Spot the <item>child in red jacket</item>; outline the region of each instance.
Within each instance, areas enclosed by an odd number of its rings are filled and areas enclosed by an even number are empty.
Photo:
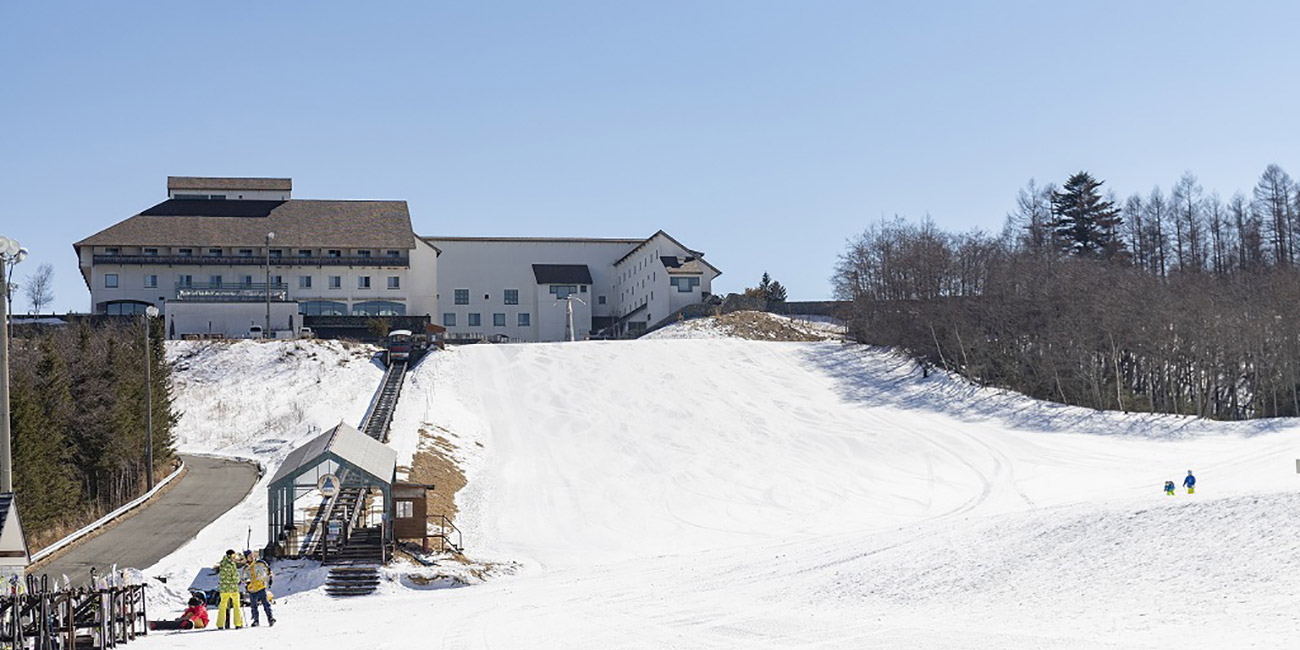
[[[208,626],[209,618],[205,605],[201,600],[195,597],[191,597],[188,607],[179,619],[167,621],[156,621],[150,623],[150,630],[177,630],[200,629]]]

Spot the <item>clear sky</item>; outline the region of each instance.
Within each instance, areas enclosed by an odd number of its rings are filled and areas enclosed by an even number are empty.
[[[846,240],[883,216],[932,217],[942,228],[997,230],[1027,179],[1061,182],[1071,171],[1088,170],[1122,195],[1171,185],[1187,169],[1223,195],[1250,188],[1269,162],[1300,175],[1298,2],[905,2],[829,1],[561,2],[10,2],[0,7],[0,233],[18,239],[34,253],[17,271],[19,281],[45,261],[56,265],[56,311],[90,308],[71,244],[164,199],[166,175],[292,176],[295,198],[407,199],[417,233],[428,235],[648,236],[661,227],[723,269],[714,291],[736,291],[753,284],[764,269],[788,286],[791,299],[827,299],[832,266]]]

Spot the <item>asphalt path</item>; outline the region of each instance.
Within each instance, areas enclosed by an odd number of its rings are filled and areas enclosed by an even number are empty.
[[[101,576],[115,564],[120,568],[148,568],[193,538],[201,530],[244,499],[257,481],[259,471],[251,463],[208,457],[181,455],[188,471],[165,494],[112,525],[108,530],[79,543],[33,571],[38,575],[44,573],[54,579],[66,574],[74,585],[86,584],[93,566]]]

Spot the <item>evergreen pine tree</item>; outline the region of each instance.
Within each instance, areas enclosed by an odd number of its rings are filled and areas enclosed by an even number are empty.
[[[1053,229],[1061,250],[1080,256],[1107,258],[1122,250],[1123,242],[1117,235],[1121,221],[1120,212],[1111,201],[1104,199],[1098,191],[1103,182],[1095,179],[1089,174],[1081,171],[1071,176],[1060,191],[1052,192],[1052,206],[1054,217]]]
[[[785,287],[778,281],[773,281],[768,288],[767,293],[767,299],[771,302],[784,302],[787,298],[787,293]]]

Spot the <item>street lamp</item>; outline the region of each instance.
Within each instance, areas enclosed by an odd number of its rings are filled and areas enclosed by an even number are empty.
[[[266,236],[266,281],[265,285],[266,307],[266,315],[265,324],[262,335],[264,339],[268,337],[270,333],[271,321],[271,295],[270,272],[270,245],[275,236],[275,232],[268,232]]]
[[[10,435],[10,415],[8,357],[9,320],[8,316],[9,300],[11,293],[9,279],[14,265],[24,260],[28,253],[27,249],[21,247],[17,241],[0,236],[0,287],[4,295],[0,295],[0,493],[13,493]]]
[[[145,350],[145,364],[146,424],[147,428],[146,449],[146,477],[149,491],[153,489],[154,485],[153,469],[152,402],[152,391],[151,372],[152,358],[150,342],[150,331],[152,320],[160,314],[157,306],[149,305],[143,314]]]

